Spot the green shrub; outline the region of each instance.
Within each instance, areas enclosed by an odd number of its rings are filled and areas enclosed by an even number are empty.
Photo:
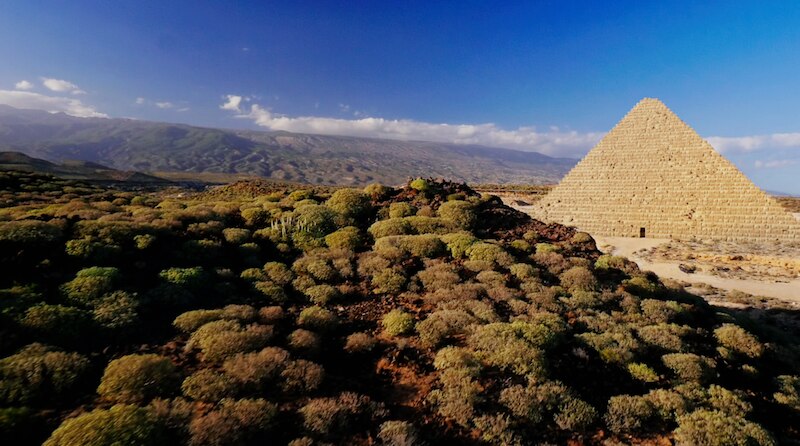
[[[255,268],[249,268],[245,269],[241,272],[239,277],[244,280],[252,282],[261,281],[266,280],[266,276],[262,270],[262,269],[253,267]]]
[[[370,211],[372,207],[370,197],[362,191],[355,189],[339,189],[333,193],[329,199],[325,203],[325,205],[348,218],[360,219],[366,216]]]
[[[185,268],[171,268],[161,271],[159,274],[161,278],[170,283],[183,287],[191,289],[196,289],[202,286],[205,280],[205,273],[202,267],[198,266],[199,267]]]
[[[673,353],[662,356],[662,362],[682,380],[697,382],[704,382],[711,378],[715,373],[715,369],[716,365],[713,359],[690,353]]]
[[[485,261],[502,266],[509,266],[514,263],[513,257],[506,252],[502,247],[494,244],[483,242],[479,242],[472,245],[469,249],[468,255],[470,260],[477,261]]]
[[[278,262],[269,262],[264,265],[263,269],[269,280],[279,285],[284,286],[290,283],[294,279],[294,275],[286,264]]]
[[[643,299],[640,304],[642,312],[646,319],[652,323],[669,323],[678,316],[683,310],[678,302],[674,301],[667,301],[652,299]]]
[[[661,323],[656,325],[650,325],[638,328],[638,332],[639,338],[648,344],[671,352],[681,352],[684,348],[684,342],[683,338],[692,332],[691,328],[674,324],[669,324]]]
[[[136,248],[140,250],[144,250],[149,248],[155,243],[156,239],[155,235],[147,234],[141,234],[134,237],[134,243]]]
[[[409,183],[409,187],[412,189],[422,192],[426,192],[426,191],[430,190],[431,187],[427,180],[421,178],[417,178]]]
[[[597,417],[597,412],[595,408],[588,403],[580,399],[572,397],[568,397],[561,403],[554,417],[557,426],[563,430],[571,432],[582,432],[587,430]]]
[[[333,232],[337,229],[336,221],[338,213],[326,206],[320,205],[308,205],[300,208],[296,211],[296,227],[297,231],[317,240]]]
[[[720,345],[730,350],[738,353],[747,357],[756,358],[761,356],[764,350],[764,347],[757,338],[742,328],[734,324],[723,324],[722,326],[714,330],[714,335]]]
[[[271,326],[252,324],[245,326],[235,320],[219,320],[204,324],[192,334],[187,344],[187,348],[199,347],[205,360],[213,362],[219,361],[238,353],[256,350],[263,347],[272,336],[273,330]]]
[[[92,313],[94,321],[100,326],[108,330],[123,333],[132,328],[139,322],[138,308],[139,304],[138,300],[132,295],[123,291],[116,291],[104,296],[96,303]]]
[[[423,234],[421,235],[395,236],[389,236],[377,239],[375,243],[374,251],[382,254],[400,250],[399,251],[404,254],[424,258],[433,258],[444,254],[446,247],[439,237],[433,234]]]
[[[778,403],[786,405],[795,410],[800,412],[800,377],[793,375],[781,375],[776,378],[779,392],[774,393],[773,397]]]
[[[320,305],[324,305],[339,298],[339,292],[337,288],[326,284],[321,285],[315,285],[304,290],[304,294],[314,303]]]
[[[409,203],[403,202],[396,202],[390,204],[388,214],[390,218],[400,218],[407,217],[415,215],[417,209]]]
[[[90,313],[78,308],[59,305],[39,304],[27,309],[25,315],[20,322],[22,327],[34,333],[39,337],[55,343],[70,343],[85,337],[92,329]]]
[[[8,405],[24,405],[59,399],[75,391],[87,375],[90,365],[88,359],[77,353],[67,353],[38,343],[34,343],[22,348],[16,353],[0,360],[0,403]]]
[[[373,288],[373,292],[379,294],[399,294],[403,289],[407,280],[400,269],[394,268],[390,268],[379,272],[372,277],[371,282]]]
[[[430,314],[427,318],[416,324],[416,329],[422,343],[431,347],[435,347],[447,339],[454,336],[467,333],[471,326],[477,322],[478,319],[463,310],[440,310]]]
[[[453,258],[458,259],[465,258],[472,246],[480,240],[468,233],[452,233],[441,236],[441,240],[446,244],[448,250]]]
[[[433,364],[436,370],[442,370],[453,369],[468,376],[477,377],[483,369],[482,365],[474,353],[465,348],[461,347],[448,346],[441,349],[436,353]]]
[[[176,367],[168,358],[153,354],[144,354],[142,355],[127,355],[111,361],[106,368],[97,390],[98,394],[108,400],[118,403],[138,403],[146,401],[158,396],[169,396],[177,390],[180,381]]]
[[[318,306],[312,306],[305,309],[299,314],[297,322],[299,325],[305,327],[320,331],[329,331],[335,328],[338,324],[338,318],[330,311]]]
[[[222,232],[224,238],[226,242],[236,245],[240,245],[248,241],[251,235],[251,231],[247,229],[239,228],[225,228]]]
[[[686,414],[689,408],[689,403],[686,398],[679,393],[673,390],[661,389],[654,389],[645,396],[652,404],[658,416],[662,421],[669,422],[675,421],[677,417]]]
[[[97,276],[79,276],[61,286],[61,291],[71,303],[82,306],[93,306],[100,298],[104,294],[112,290],[113,280],[110,276]]]
[[[98,409],[64,420],[45,442],[43,446],[136,446],[154,444],[163,444],[166,440],[163,427],[149,409],[128,405],[116,405],[108,409]]]
[[[658,374],[652,368],[645,364],[641,363],[631,363],[627,365],[627,369],[630,374],[633,378],[646,383],[650,383],[657,382],[659,378]]]
[[[0,222],[0,243],[14,243],[28,246],[47,245],[57,241],[62,237],[62,230],[56,225],[44,222],[32,220],[21,220],[19,221]]]
[[[557,336],[550,328],[542,324],[530,324],[519,321],[511,323],[493,323],[477,327],[474,333],[467,339],[467,344],[474,349],[483,362],[489,365],[513,372],[518,375],[539,378],[543,376],[545,371],[545,356],[542,348],[550,345]]]
[[[412,315],[400,309],[395,309],[383,316],[382,324],[386,333],[391,336],[397,336],[409,333],[414,327],[414,319]]]
[[[474,204],[464,201],[455,200],[443,203],[438,210],[438,215],[442,218],[453,222],[463,229],[470,229],[476,224],[478,216]]]
[[[655,409],[652,403],[646,398],[641,396],[625,395],[617,395],[610,398],[608,402],[608,407],[605,416],[605,421],[609,429],[617,434],[626,433],[634,433],[642,431],[647,425],[655,414]]]
[[[506,414],[492,414],[479,416],[474,418],[473,423],[480,434],[480,439],[489,444],[508,446],[518,446],[522,444],[521,440],[513,429],[512,422]]]
[[[267,433],[274,427],[278,413],[277,405],[262,399],[224,399],[214,410],[193,419],[189,425],[190,445],[216,446],[229,445],[257,444],[268,440]]]
[[[193,310],[183,313],[174,319],[172,325],[184,333],[191,333],[207,323],[221,319],[223,312],[221,309],[215,309],[213,310]]]
[[[427,399],[433,405],[440,416],[451,419],[462,426],[467,427],[474,416],[476,404],[480,401],[481,387],[469,376],[458,370],[446,369],[439,374],[439,380],[443,387],[434,390],[429,393]]]
[[[713,409],[735,416],[745,416],[753,410],[752,405],[746,401],[738,394],[734,392],[717,385],[712,384],[708,390],[708,401]]]
[[[376,222],[369,227],[367,231],[376,239],[390,236],[407,235],[413,233],[413,228],[407,220],[402,218],[389,218],[391,219],[381,220]]]
[[[675,431],[675,441],[678,446],[707,446],[748,445],[771,446],[776,444],[773,438],[764,428],[757,424],[746,420],[742,417],[729,414],[723,412],[701,409],[678,418],[678,427]]]
[[[258,281],[253,283],[253,288],[262,296],[268,300],[275,303],[282,303],[287,302],[288,298],[283,287],[272,282],[266,281]]]
[[[324,435],[341,434],[354,431],[362,431],[365,423],[384,417],[386,412],[382,404],[373,402],[369,397],[349,392],[345,392],[334,398],[316,398],[311,400],[298,411],[303,418],[305,428],[317,434]]]
[[[181,388],[184,395],[195,400],[213,403],[217,402],[224,398],[233,397],[239,391],[239,386],[228,375],[209,369],[202,369],[187,377],[183,382]]]
[[[364,193],[377,200],[385,197],[390,194],[394,190],[390,187],[386,186],[377,183],[373,183],[366,186],[363,191]]]
[[[326,236],[325,240],[328,247],[336,249],[345,249],[353,251],[357,250],[363,243],[363,241],[360,230],[356,227],[352,226],[348,226],[332,233]]]
[[[528,279],[533,278],[538,276],[536,268],[529,264],[521,263],[517,263],[509,266],[509,272],[520,281],[523,281]]]

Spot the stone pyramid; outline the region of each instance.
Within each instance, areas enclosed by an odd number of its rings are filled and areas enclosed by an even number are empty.
[[[732,240],[773,241],[800,241],[800,223],[774,200],[753,184],[748,178],[657,99],[644,98],[572,169],[554,189],[537,204],[534,216],[545,221],[553,221],[573,226],[596,235],[688,239],[693,237]]]

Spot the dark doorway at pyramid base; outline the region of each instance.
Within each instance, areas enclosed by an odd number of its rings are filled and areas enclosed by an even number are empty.
[[[645,238],[646,236],[646,231],[644,227],[641,227],[639,231],[639,237],[641,238]]]

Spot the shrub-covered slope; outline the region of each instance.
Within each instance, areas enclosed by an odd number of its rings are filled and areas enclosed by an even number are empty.
[[[800,388],[797,333],[778,331],[667,285],[624,259],[599,254],[590,236],[559,225],[544,225],[460,184],[418,179],[397,190],[374,184],[364,189],[296,189],[241,197],[222,189],[211,194],[135,193],[84,187],[43,177],[16,173],[0,175],[0,260],[4,273],[0,279],[0,432],[20,444],[83,445],[185,444],[189,445],[278,444],[607,444],[673,441],[681,445],[779,444],[798,439]]]

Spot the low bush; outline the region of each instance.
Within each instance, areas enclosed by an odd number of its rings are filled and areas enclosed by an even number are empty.
[[[691,353],[673,353],[662,356],[662,362],[680,379],[686,381],[698,382],[702,383],[714,376],[716,364],[713,359]]]
[[[419,438],[416,428],[409,422],[393,420],[384,422],[380,426],[378,434],[378,438],[385,446],[417,446],[423,444]]]
[[[754,358],[760,357],[764,351],[764,347],[756,337],[737,325],[731,324],[725,324],[714,330],[714,335],[719,345],[747,357]]]
[[[203,369],[196,372],[185,379],[182,384],[181,389],[184,395],[195,400],[213,403],[220,401],[221,399],[235,396],[239,389],[238,384],[227,375],[210,369]]]
[[[310,301],[319,305],[324,305],[336,300],[339,296],[339,290],[331,285],[323,284],[309,287],[303,291]]]
[[[680,446],[715,446],[738,445],[748,445],[771,446],[777,443],[764,428],[757,424],[746,420],[742,417],[718,411],[701,409],[678,418],[678,428],[674,431],[676,444]]]
[[[296,393],[307,393],[317,389],[322,384],[325,375],[323,367],[313,362],[301,359],[289,362],[280,373],[280,386],[285,392]]]
[[[127,355],[111,361],[106,368],[97,391],[100,396],[110,401],[118,403],[142,403],[156,397],[168,397],[177,391],[180,381],[176,366],[167,358],[153,354],[144,354],[140,355]]]
[[[89,371],[90,363],[86,357],[77,353],[68,353],[42,344],[34,343],[22,348],[16,353],[0,360],[0,404],[9,405],[27,405],[36,404],[47,401],[58,400],[76,391],[83,383]]]
[[[97,409],[65,420],[51,435],[45,442],[43,446],[137,446],[149,444],[163,444],[166,440],[164,428],[149,409],[128,405],[116,405],[108,409]]]
[[[333,330],[338,324],[338,318],[330,311],[318,306],[313,306],[305,309],[298,315],[297,323],[301,326],[322,332]]]
[[[231,378],[239,384],[254,391],[262,391],[264,387],[275,382],[290,361],[290,356],[288,352],[278,347],[268,347],[258,352],[244,353],[237,354],[226,360],[223,364],[222,370]]]
[[[355,189],[339,189],[331,195],[331,196],[325,203],[326,206],[341,214],[347,218],[358,219],[366,217],[372,207],[370,197],[362,191]]]
[[[322,343],[320,336],[311,331],[303,329],[295,329],[287,338],[289,347],[293,350],[309,353],[312,353],[318,351]]]
[[[417,209],[412,205],[406,202],[395,202],[390,204],[388,212],[389,218],[400,218],[407,217],[415,215]]]
[[[346,339],[344,350],[349,353],[359,353],[370,352],[376,347],[377,343],[376,339],[367,333],[359,332],[350,334]]]
[[[189,425],[190,445],[216,446],[250,444],[267,440],[266,434],[274,427],[278,413],[276,405],[263,399],[224,399],[214,410],[193,419]]]
[[[609,429],[617,434],[628,433],[636,433],[642,431],[647,425],[655,414],[655,408],[650,400],[642,396],[624,395],[619,395],[609,398],[605,421]]]
[[[286,264],[278,262],[269,262],[264,265],[263,270],[271,282],[283,286],[289,284],[294,279],[294,275]]]
[[[311,400],[298,411],[303,418],[306,429],[317,434],[328,436],[364,430],[364,423],[379,419],[385,416],[387,412],[382,404],[373,402],[369,397],[350,392],[345,392],[334,398],[317,398]]]
[[[338,230],[330,234],[325,237],[326,245],[331,248],[338,249],[345,249],[354,251],[361,247],[363,243],[363,239],[360,231],[357,227],[349,226]]]
[[[273,330],[271,326],[252,324],[245,326],[237,321],[229,320],[220,320],[207,323],[194,332],[187,343],[187,348],[199,347],[206,361],[217,362],[238,353],[256,350],[263,347],[272,336]]]
[[[477,223],[478,214],[475,208],[475,205],[465,201],[456,200],[443,203],[438,210],[438,215],[442,218],[453,222],[463,229],[471,229]]]
[[[386,333],[390,336],[397,336],[409,333],[414,329],[414,319],[412,315],[400,309],[395,309],[383,316],[382,324]]]

